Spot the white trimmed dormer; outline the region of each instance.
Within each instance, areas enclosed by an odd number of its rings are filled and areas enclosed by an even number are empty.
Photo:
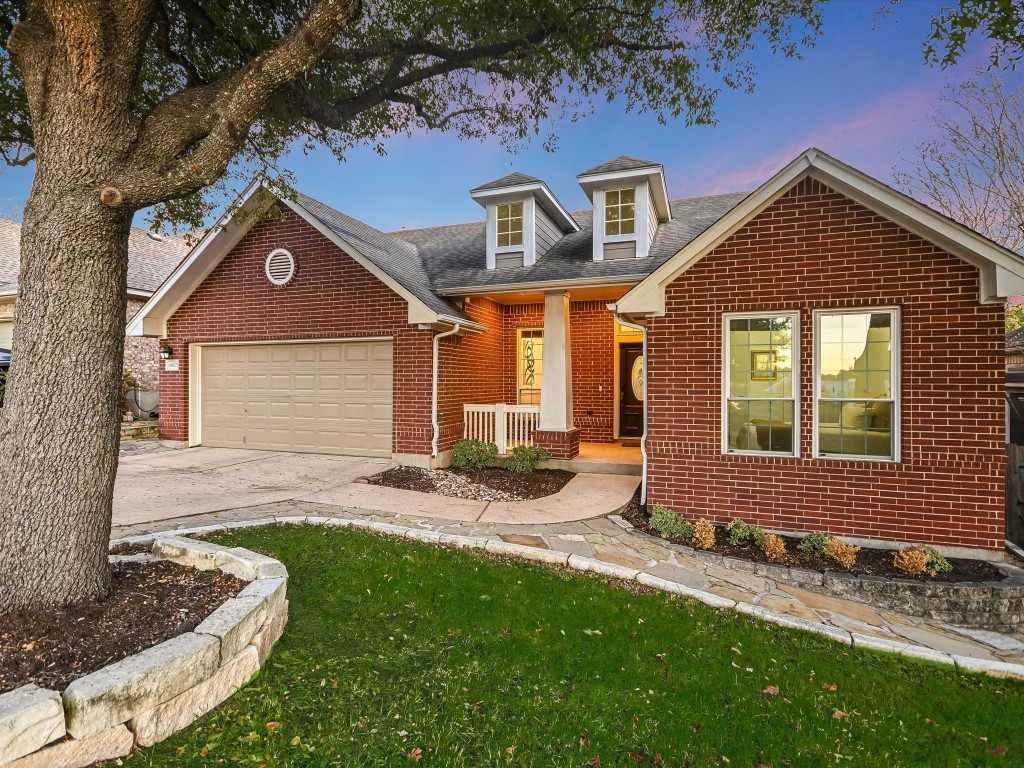
[[[663,165],[624,155],[579,174],[576,179],[593,203],[593,257],[594,261],[636,258],[643,258],[648,255],[659,224],[670,220],[671,216]]]
[[[542,180],[520,173],[513,173],[470,190],[471,197],[486,209],[486,265],[488,270],[533,265],[565,234],[579,230],[578,224],[558,201]]]

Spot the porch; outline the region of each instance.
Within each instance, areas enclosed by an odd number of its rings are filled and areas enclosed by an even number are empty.
[[[539,427],[541,411],[539,405],[475,404],[465,404],[463,418],[465,439],[476,439],[495,444],[498,448],[499,457],[507,456],[517,445],[534,445],[534,436]],[[554,458],[541,464],[541,468],[564,469],[578,473],[618,474],[640,476],[642,472],[642,455],[639,447],[618,441],[610,443],[580,442],[577,456],[569,458]]]
[[[495,444],[502,456],[521,445],[542,447],[553,457],[547,466],[586,471],[639,475],[642,459],[639,444],[643,432],[644,386],[643,334],[639,329],[619,323],[609,306],[627,289],[623,286],[598,289],[507,294],[496,293],[465,298],[465,311],[489,327],[488,332],[474,337],[472,351],[464,350],[459,377],[463,385],[473,382],[467,398],[455,401],[462,412],[458,436]]]

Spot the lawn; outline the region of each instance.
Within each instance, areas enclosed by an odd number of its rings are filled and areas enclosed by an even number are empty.
[[[806,633],[780,628],[657,593],[635,594],[593,577],[344,529],[289,526],[240,531],[214,540],[271,553],[290,569],[291,623],[259,677],[222,706],[180,734],[133,757],[132,766],[450,766],[810,766],[826,765],[887,766],[1021,765],[1024,760],[1024,683],[959,674],[949,669],[851,649]]]

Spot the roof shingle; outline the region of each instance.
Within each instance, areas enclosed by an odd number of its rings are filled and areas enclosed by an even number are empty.
[[[485,191],[529,184],[543,184],[544,182],[539,178],[518,172],[514,172],[507,175],[473,188],[471,192]]]
[[[661,164],[656,162],[642,159],[626,155],[621,155],[611,160],[593,167],[579,174],[578,177],[594,175],[645,168],[660,168]]]

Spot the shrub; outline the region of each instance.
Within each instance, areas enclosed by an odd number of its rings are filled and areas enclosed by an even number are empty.
[[[668,537],[682,537],[689,538],[694,535],[694,527],[680,515],[660,503],[655,503],[651,512],[651,527]]]
[[[860,550],[860,547],[854,546],[841,541],[835,538],[829,538],[828,542],[825,547],[825,555],[841,565],[849,571],[856,565],[857,554]]]
[[[828,534],[821,532],[812,532],[805,537],[797,547],[800,551],[822,557],[827,557],[827,553],[826,549],[828,544],[832,539]]]
[[[763,530],[758,527],[746,523],[741,519],[737,518],[730,522],[727,527],[729,542],[735,546],[741,546],[752,542],[760,546],[763,542],[765,538],[765,534]]]
[[[476,439],[465,439],[457,442],[454,447],[452,466],[458,468],[481,468],[493,466],[498,454],[498,449],[496,445]]]
[[[926,573],[932,576],[939,572],[947,572],[953,569],[951,565],[935,548],[920,544],[917,544],[894,554],[893,564],[896,569],[908,575],[918,575],[922,573]]]
[[[913,546],[895,553],[893,557],[893,566],[902,573],[913,576],[929,571],[928,564],[928,555],[921,547]]]
[[[785,540],[780,536],[773,534],[766,534],[759,545],[769,560],[776,561],[782,560],[786,554],[786,547]]]
[[[715,546],[715,528],[713,524],[702,517],[695,525],[692,540],[694,546],[700,549],[713,550]]]
[[[550,459],[550,454],[543,448],[536,446],[519,445],[514,447],[504,465],[505,469],[518,473],[527,474],[535,470],[538,463]]]

